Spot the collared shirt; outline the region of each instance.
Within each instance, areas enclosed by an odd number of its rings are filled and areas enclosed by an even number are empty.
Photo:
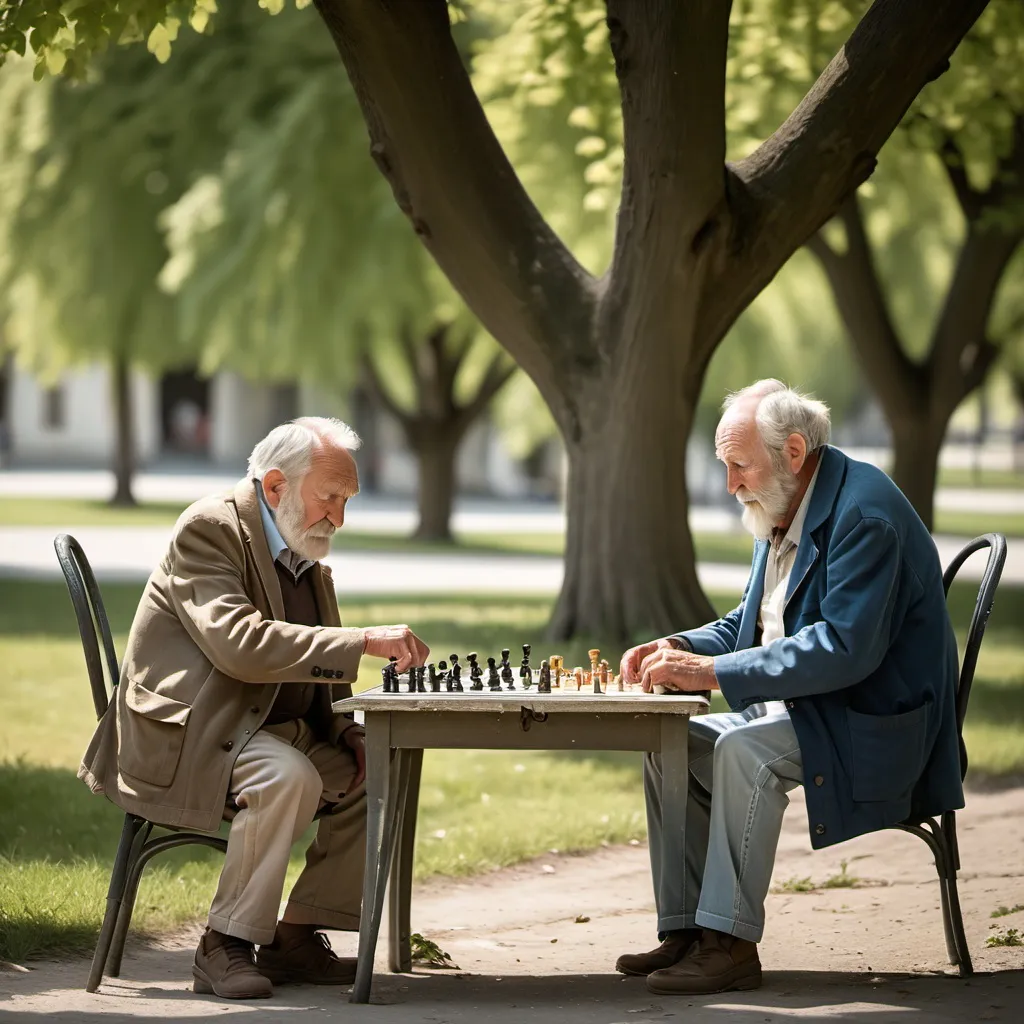
[[[261,482],[254,481],[258,498],[261,518],[272,559],[278,562],[288,570],[297,581],[306,570],[312,567],[315,563],[300,556],[289,548],[280,532],[273,512],[266,501]]]
[[[780,537],[774,535],[770,543],[765,572],[765,582],[759,617],[761,628],[761,644],[765,645],[785,635],[784,614],[786,596],[794,563],[809,505],[821,463],[820,458],[792,522],[785,534]]]

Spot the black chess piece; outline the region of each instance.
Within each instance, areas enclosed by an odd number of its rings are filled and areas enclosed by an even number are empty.
[[[416,675],[416,692],[421,693],[427,692],[425,682],[426,670],[426,666],[422,665],[417,667],[415,671]]]
[[[466,655],[470,665],[470,674],[471,684],[470,689],[476,691],[483,689],[482,676],[482,671],[478,663],[478,654],[474,651]]]
[[[523,689],[529,689],[532,685],[532,670],[529,665],[528,659],[524,658],[519,669],[519,674],[521,681],[521,685]]]
[[[551,676],[549,663],[545,658],[541,663],[538,685],[538,693],[551,693]]]
[[[392,693],[390,665],[386,665],[381,668],[382,682],[382,692],[387,693]]]
[[[410,665],[408,672],[408,680],[406,692],[411,694],[416,692],[416,679],[417,675],[415,666]]]
[[[501,689],[501,685],[495,658],[490,656],[487,660],[488,668],[488,675],[487,680],[489,689],[493,691]]]
[[[512,669],[509,660],[510,651],[503,648],[502,653],[501,678],[508,690],[514,690],[514,679]]]
[[[390,690],[391,693],[400,693],[399,676],[397,668],[397,656],[390,656],[388,665],[386,667],[389,674],[391,683]]]
[[[443,659],[438,662],[437,668],[439,680],[439,691],[442,684],[449,693],[451,690],[451,678],[448,672],[447,662]]]
[[[456,692],[464,692],[464,688],[461,681],[461,676],[462,668],[456,659],[452,669],[453,682],[452,680],[453,690]]]

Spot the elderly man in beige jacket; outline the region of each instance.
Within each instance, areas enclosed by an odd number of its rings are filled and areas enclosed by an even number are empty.
[[[248,475],[231,493],[198,501],[176,523],[167,553],[147,583],[131,629],[117,693],[84,758],[79,777],[124,809],[163,824],[215,831],[227,810],[234,811],[223,870],[193,967],[196,990],[234,999],[271,996],[273,982],[344,984],[354,980],[355,960],[336,957],[319,929],[358,930],[365,841],[363,729],[349,717],[333,712],[332,702],[350,695],[362,654],[398,658],[399,669],[427,661],[428,648],[405,625],[342,628],[329,569],[320,563],[359,483],[353,452],[359,438],[341,421],[306,417],[276,428],[252,450]],[[278,917],[290,847],[320,812],[318,829],[280,921]]]

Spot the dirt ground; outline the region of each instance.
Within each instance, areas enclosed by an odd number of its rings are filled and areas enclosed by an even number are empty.
[[[0,972],[0,1020],[113,1023],[141,1018],[170,1021],[238,1015],[248,1024],[291,1020],[448,1024],[534,1022],[541,1024],[647,1024],[651,1022],[783,1021],[795,1017],[853,1022],[1024,1021],[1024,947],[987,948],[985,937],[1016,927],[1024,932],[1024,910],[993,920],[991,911],[1024,903],[1024,788],[968,795],[968,810],[961,815],[961,895],[977,974],[967,981],[950,974],[946,962],[935,872],[927,847],[914,837],[889,830],[815,854],[810,849],[802,800],[798,794],[787,818],[776,862],[775,883],[808,877],[819,883],[839,873],[842,860],[859,886],[804,892],[774,891],[768,901],[768,926],[761,950],[766,982],[760,991],[688,999],[650,996],[642,980],[613,973],[617,954],[656,946],[646,850],[642,846],[605,849],[582,857],[553,854],[521,866],[463,882],[437,881],[416,888],[412,925],[451,954],[461,971],[418,970],[408,975],[387,974],[383,936],[379,946],[372,1002],[368,1007],[349,1004],[347,990],[301,987],[281,988],[270,1001],[230,1003],[191,993],[190,965],[197,931],[154,949],[129,942],[122,978],[107,980],[96,995],[84,993],[87,961],[34,963],[30,972]],[[332,935],[337,951],[355,953],[354,935]]]

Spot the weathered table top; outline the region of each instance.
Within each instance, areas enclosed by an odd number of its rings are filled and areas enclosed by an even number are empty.
[[[705,711],[710,704],[700,695],[655,695],[638,690],[616,691],[598,694],[586,691],[556,690],[551,693],[538,693],[535,688],[514,690],[425,693],[385,693],[380,685],[334,704],[334,711],[345,712],[358,710],[366,712],[521,712],[523,708],[538,712],[583,712],[647,714],[651,713],[693,715]]]

